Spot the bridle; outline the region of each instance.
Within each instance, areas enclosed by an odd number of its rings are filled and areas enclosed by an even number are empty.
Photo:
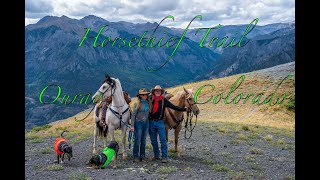
[[[189,106],[189,107],[193,108],[191,107],[196,104],[197,103],[195,103],[193,98],[190,98],[193,100],[191,104],[189,101],[189,98],[191,97],[187,97],[186,100]]]
[[[108,85],[109,83],[109,86],[104,92],[100,91],[100,88],[98,91],[102,96],[103,98],[103,96],[111,87],[111,95],[108,97],[106,98],[112,97],[114,94],[117,86],[116,85],[115,81],[112,79],[111,78],[111,82],[107,82]],[[113,89],[113,93],[112,91]]]

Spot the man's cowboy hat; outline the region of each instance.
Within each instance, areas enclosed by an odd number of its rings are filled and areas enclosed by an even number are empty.
[[[152,94],[154,94],[154,91],[157,90],[161,90],[162,91],[161,94],[163,94],[165,90],[161,88],[161,86],[160,85],[156,85],[151,91]]]
[[[140,95],[147,94],[147,95],[151,93],[149,92],[147,92],[145,88],[141,88],[139,91],[139,92],[136,96],[138,97]]]

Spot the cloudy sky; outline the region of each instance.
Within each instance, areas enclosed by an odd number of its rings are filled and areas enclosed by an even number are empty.
[[[52,16],[60,16],[64,15],[76,19],[80,19],[88,15],[94,15],[113,22],[120,21],[125,21],[134,23],[153,22],[160,22],[165,16],[170,15],[174,16],[176,20],[165,20],[162,25],[172,27],[185,28],[194,16],[198,15],[202,15],[202,20],[195,20],[191,26],[196,27],[215,26],[218,24],[226,25],[231,24],[249,24],[254,18],[259,18],[258,25],[262,25],[279,22],[291,22],[295,20],[295,0],[25,0],[25,25],[36,23],[40,19],[47,15]]]

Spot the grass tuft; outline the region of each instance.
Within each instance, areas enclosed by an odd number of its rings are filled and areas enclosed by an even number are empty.
[[[273,136],[272,135],[268,135],[264,137],[265,140],[270,142],[271,141],[273,140]]]
[[[174,166],[163,166],[159,167],[156,171],[158,173],[163,174],[167,174],[172,172],[176,172],[178,169]]]
[[[242,126],[242,130],[247,131],[251,130],[249,128],[249,126],[245,125],[244,125]]]
[[[249,138],[243,134],[238,134],[237,139],[240,140],[247,140]]]
[[[39,151],[43,154],[51,154],[49,153],[53,152],[53,148],[51,147],[46,147],[44,148],[43,148]]]
[[[278,145],[285,145],[286,143],[284,139],[280,139],[275,143]]]
[[[73,173],[69,174],[69,179],[72,180],[91,180],[91,178],[87,176],[84,172],[71,172]]]
[[[57,171],[65,169],[64,168],[62,165],[58,164],[52,164],[48,166],[47,165],[47,170],[50,171]]]
[[[213,164],[212,166],[211,164],[211,169],[215,171],[216,172],[227,172],[231,170],[229,168],[224,166],[220,164]]]
[[[44,139],[40,137],[37,137],[29,141],[31,143],[41,143],[45,141]]]
[[[51,125],[47,124],[46,125],[34,127],[35,128],[31,129],[31,132],[38,132],[42,130],[46,130],[52,127]]]
[[[259,155],[263,154],[263,151],[261,149],[255,148],[251,148],[250,151],[251,154],[255,154]]]

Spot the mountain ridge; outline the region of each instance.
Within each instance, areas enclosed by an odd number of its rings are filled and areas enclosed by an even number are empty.
[[[195,41],[188,33],[173,57],[159,72],[149,73],[144,70],[145,66],[157,67],[163,64],[172,52],[173,48],[133,48],[125,47],[121,48],[109,46],[102,48],[92,48],[93,40],[85,41],[82,47],[78,47],[79,43],[85,32],[85,28],[91,26],[91,36],[95,35],[102,26],[108,24],[107,35],[101,34],[99,43],[108,36],[114,37],[118,36],[127,37],[141,36],[141,32],[149,29],[148,35],[158,25],[156,22],[136,24],[128,22],[111,22],[99,17],[89,15],[79,20],[66,17],[46,16],[37,23],[26,26],[25,46],[26,88],[26,127],[29,128],[59,119],[80,111],[84,107],[75,105],[73,109],[57,106],[43,105],[36,100],[42,88],[49,84],[58,83],[63,89],[65,94],[92,93],[98,88],[106,73],[118,78],[122,81],[123,88],[132,95],[142,86],[149,89],[160,83],[163,88],[179,84],[203,80],[212,77],[217,77],[269,67],[290,61],[294,61],[294,41],[290,40],[290,44],[283,46],[279,46],[279,50],[275,51],[276,47],[270,50],[260,48],[265,46],[258,46],[257,39],[262,38],[264,44],[270,45],[277,40],[280,44],[291,39],[280,32],[270,35],[276,38],[269,43],[265,33],[255,32],[259,27],[253,30],[256,34],[251,40],[255,46],[250,48],[232,48],[217,52],[212,48],[199,48],[199,41]],[[181,33],[171,28],[160,26],[154,36],[159,37],[180,37]],[[291,24],[279,29],[294,33],[294,28]],[[254,55],[257,51],[266,56],[265,61]],[[233,65],[238,61],[246,65],[240,66]],[[272,57],[273,52],[278,52],[277,58]],[[221,35],[229,34],[222,29]],[[241,54],[243,60],[239,61],[238,54]],[[238,26],[234,26],[231,30],[239,28]],[[274,25],[276,30],[279,25]],[[289,53],[284,52],[287,48]]]

